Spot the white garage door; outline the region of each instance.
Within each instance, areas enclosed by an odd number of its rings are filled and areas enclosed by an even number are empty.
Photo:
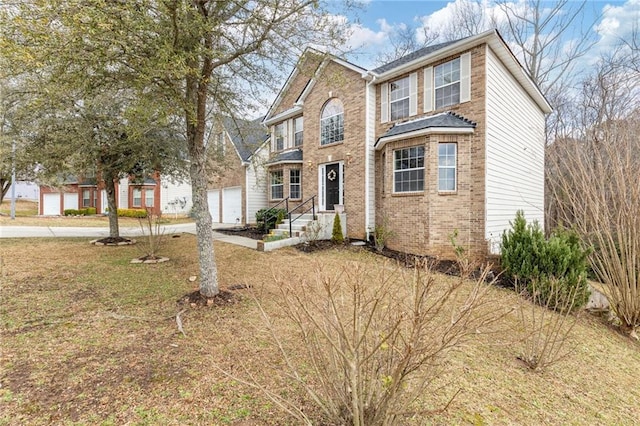
[[[78,193],[65,193],[64,196],[64,209],[78,209]]]
[[[60,206],[60,193],[49,193],[47,194],[43,194],[43,215],[61,215]]]
[[[223,223],[227,223],[234,224],[242,222],[242,212],[241,191],[241,187],[236,187],[232,188],[223,188]]]
[[[212,219],[213,223],[220,223],[220,215],[219,211],[220,203],[220,190],[210,190],[207,194],[209,209]]]

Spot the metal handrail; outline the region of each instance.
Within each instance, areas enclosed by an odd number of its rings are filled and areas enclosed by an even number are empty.
[[[293,236],[292,229],[292,223],[297,220],[305,214],[310,211],[312,211],[312,216],[315,221],[315,211],[315,195],[314,195],[303,202],[290,211],[288,210],[287,214],[289,221],[289,237]],[[311,201],[311,207],[305,210],[298,214],[296,218],[292,220],[292,213],[299,210],[303,206]]]
[[[278,215],[271,213],[271,212],[278,208],[281,204],[285,203],[285,209],[288,213],[286,214],[289,214],[289,197],[286,197],[275,205],[269,208],[265,213],[264,217],[264,221],[265,225],[268,223],[268,219],[272,219],[270,218],[275,217]]]

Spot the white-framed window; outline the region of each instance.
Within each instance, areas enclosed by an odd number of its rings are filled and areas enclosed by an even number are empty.
[[[144,190],[145,198],[145,207],[153,207],[154,205],[154,190],[149,188]]]
[[[276,171],[272,171],[270,174],[271,199],[283,199],[283,170],[278,170]]]
[[[216,146],[219,154],[224,155],[225,153],[225,137],[224,132],[221,132],[217,135]]]
[[[285,123],[281,123],[275,126],[275,150],[278,151],[283,150],[284,148],[285,126]]]
[[[331,98],[324,106],[322,110],[320,123],[321,127],[321,145],[325,145],[343,141],[344,139],[344,111],[342,103],[338,98]]]
[[[394,151],[394,193],[409,192],[418,192],[424,190],[424,146],[415,146],[413,147],[399,149]]]
[[[439,143],[438,148],[438,192],[455,192],[457,189],[457,143]]]
[[[91,207],[91,191],[88,189],[83,189],[82,192],[82,206],[85,207]]]
[[[132,206],[135,207],[142,207],[142,192],[141,188],[133,188],[132,193]]]
[[[453,60],[434,67],[435,108],[438,109],[460,103],[460,57]]]
[[[303,145],[303,117],[299,117],[294,120],[294,144],[295,146],[299,146]]]
[[[390,83],[389,87],[390,105],[390,117],[392,121],[409,117],[410,113],[410,78],[408,76]]]
[[[293,199],[301,199],[301,169],[291,169],[289,172],[289,197]]]

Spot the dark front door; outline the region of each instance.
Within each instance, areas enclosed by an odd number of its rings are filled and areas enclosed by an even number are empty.
[[[339,164],[331,164],[325,166],[325,190],[326,210],[334,210],[334,204],[340,204],[340,175]]]

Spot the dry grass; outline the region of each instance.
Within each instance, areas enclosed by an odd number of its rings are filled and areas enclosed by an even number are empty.
[[[186,278],[197,273],[195,236],[187,235],[167,240],[166,253],[173,261],[157,265],[131,265],[128,261],[139,254],[134,247],[94,247],[79,239],[2,240],[2,303],[0,307],[2,350],[0,376],[0,424],[16,425],[61,424],[226,424],[245,425],[292,424],[292,420],[277,410],[260,392],[225,376],[218,369],[244,375],[248,370],[272,391],[294,401],[309,414],[314,410],[304,393],[278,372],[282,363],[251,297],[242,297],[240,302],[221,307],[197,308],[178,306],[176,300],[197,287]],[[424,412],[442,407],[456,392],[461,391],[445,413],[425,414],[411,420],[415,424],[636,424],[640,416],[640,389],[637,384],[640,367],[640,345],[616,333],[597,318],[587,316],[578,320],[573,335],[576,353],[543,374],[532,373],[516,359],[525,330],[519,330],[515,312],[504,318],[496,334],[480,335],[452,357],[440,391],[423,397]],[[273,270],[294,280],[320,263],[329,272],[355,260],[370,269],[394,267],[367,251],[352,249],[303,254],[291,249],[265,253],[215,242],[222,288],[247,283],[271,316],[285,318],[278,311]],[[491,297],[498,308],[517,306],[516,294],[496,288]],[[186,337],[176,329],[175,315],[184,308],[181,318]],[[300,343],[289,339],[286,343],[303,353]],[[290,335],[290,329],[282,321],[282,336]]]
[[[17,200],[16,205],[16,218],[12,220],[10,217],[10,200],[6,199],[0,205],[0,225],[5,226],[36,226],[59,227],[109,227],[108,217],[100,215],[94,216],[89,216],[67,217],[63,216],[47,217],[37,216],[38,210],[38,206],[37,202],[24,200]],[[163,224],[170,224],[189,223],[194,221],[191,218],[182,216],[175,217],[169,213],[161,218]],[[135,218],[127,218],[121,217],[119,220],[119,227],[131,227],[140,228],[139,220]]]

